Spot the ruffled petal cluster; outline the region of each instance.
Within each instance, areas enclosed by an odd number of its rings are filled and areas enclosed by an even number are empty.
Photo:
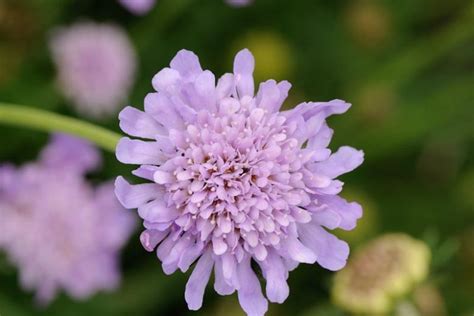
[[[115,25],[86,22],[80,22],[69,27],[57,30],[53,35],[50,42],[52,56],[58,72],[57,77],[59,87],[64,95],[69,99],[80,113],[93,117],[102,117],[116,113],[120,105],[126,100],[134,82],[137,61],[134,49],[126,33],[119,27]]]
[[[291,86],[288,82],[271,80],[261,83],[256,94],[253,81],[254,59],[249,50],[243,50],[235,57],[233,73],[227,73],[217,80],[212,72],[201,68],[197,55],[182,49],[171,62],[170,67],[162,70],[153,78],[152,84],[156,91],[145,96],[144,111],[128,106],[119,115],[121,129],[135,139],[124,137],[117,146],[117,157],[122,163],[140,165],[132,174],[144,180],[139,184],[132,185],[120,176],[116,181],[116,195],[126,208],[137,208],[146,228],[140,238],[146,250],[156,252],[165,273],[170,274],[178,270],[185,272],[196,262],[186,287],[185,296],[189,309],[198,310],[202,304],[205,287],[214,272],[214,289],[223,296],[237,292],[241,307],[251,316],[263,315],[267,310],[267,301],[283,303],[289,294],[288,273],[300,263],[316,264],[330,270],[339,270],[345,265],[349,252],[348,245],[327,231],[338,228],[351,231],[362,214],[361,207],[338,196],[343,184],[337,177],[354,169],[363,162],[363,153],[350,147],[341,147],[335,153],[327,148],[333,132],[325,122],[329,115],[344,113],[351,105],[341,100],[303,103],[288,111],[279,112]],[[253,263],[259,267],[266,282],[264,297]]]
[[[100,157],[96,149],[83,141],[64,135],[56,135],[48,146],[44,149],[38,162],[31,163],[18,168],[5,164],[0,166],[0,251],[4,251],[11,262],[18,267],[21,285],[28,290],[35,291],[37,301],[42,304],[47,304],[62,290],[72,297],[80,299],[85,298],[100,290],[114,289],[120,281],[119,253],[135,226],[133,216],[118,203],[114,195],[112,183],[105,183],[94,188],[85,181],[84,174],[100,164]]]

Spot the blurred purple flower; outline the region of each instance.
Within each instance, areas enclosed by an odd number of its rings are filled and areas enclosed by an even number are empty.
[[[97,166],[101,160],[97,150],[85,142],[65,135],[56,135],[43,151],[39,161],[18,168],[8,165],[0,165],[0,250],[5,251],[10,261],[18,267],[22,288],[36,291],[36,299],[41,304],[48,304],[61,289],[74,298],[85,298],[100,290],[107,290],[116,288],[120,282],[119,252],[129,237],[135,225],[133,218],[117,201],[114,195],[112,183],[105,183],[94,189],[85,181],[84,174]]]
[[[132,13],[138,15],[143,15],[149,12],[154,6],[156,1],[154,0],[119,0],[120,4],[130,11]]]
[[[79,112],[94,117],[101,117],[115,113],[127,97],[133,84],[136,67],[136,56],[132,45],[125,32],[119,26],[89,22],[81,22],[70,27],[57,30],[52,36],[50,44],[53,59],[57,67],[59,87],[67,98],[73,103]]]
[[[136,15],[143,15],[149,12],[154,6],[157,0],[118,0],[122,5],[132,13]],[[232,6],[237,7],[241,7],[246,6],[254,2],[254,0],[225,0],[226,3]]]
[[[225,0],[227,4],[228,4],[235,7],[241,7],[249,5],[252,3],[253,3],[254,0]]]
[[[288,82],[270,80],[261,84],[258,93],[254,95],[254,58],[248,50],[239,51],[234,62],[234,73],[225,74],[216,82],[212,72],[202,69],[197,56],[189,51],[181,50],[171,62],[171,67],[161,70],[153,79],[153,86],[157,92],[148,94],[145,99],[145,113],[129,106],[119,114],[121,129],[128,134],[148,141],[122,138],[117,147],[117,157],[122,163],[142,165],[132,173],[152,183],[131,185],[121,177],[116,179],[115,192],[125,208],[137,208],[146,229],[141,236],[142,245],[149,251],[156,249],[166,275],[179,269],[184,272],[197,260],[197,264],[186,286],[185,296],[189,309],[196,310],[201,307],[205,288],[214,269],[215,281],[214,288],[220,295],[228,295],[237,290],[240,303],[247,314],[252,316],[263,315],[267,309],[267,301],[262,293],[259,280],[251,265],[252,260],[259,265],[266,281],[266,296],[272,302],[283,303],[290,292],[287,283],[288,273],[301,263],[318,264],[330,270],[339,270],[345,265],[349,252],[348,245],[326,231],[337,228],[352,230],[363,213],[358,203],[349,203],[337,195],[342,189],[343,184],[337,177],[356,168],[363,162],[363,153],[350,147],[342,147],[334,154],[327,148],[333,132],[325,122],[329,115],[344,113],[351,105],[340,100],[304,103],[289,111],[279,112],[291,86]]]

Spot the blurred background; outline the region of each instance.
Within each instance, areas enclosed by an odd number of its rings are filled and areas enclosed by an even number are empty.
[[[432,309],[427,315],[474,315],[474,4],[468,0],[439,1],[433,0],[333,0],[257,0],[250,6],[239,8],[228,6],[221,0],[160,0],[150,12],[141,16],[133,15],[115,0],[0,0],[0,101],[22,104],[92,121],[118,132],[117,113],[121,107],[130,104],[142,108],[144,95],[152,90],[151,77],[166,65],[179,49],[186,48],[197,53],[203,66],[219,75],[231,71],[233,55],[242,48],[248,47],[256,56],[256,82],[272,78],[289,80],[294,86],[284,107],[290,108],[302,101],[323,101],[338,98],[346,100],[354,105],[347,114],[329,119],[335,133],[332,149],[344,144],[365,150],[366,159],[362,167],[342,178],[346,183],[343,196],[362,203],[365,213],[356,230],[338,234],[356,249],[371,239],[388,232],[403,232],[425,242],[432,251],[428,296],[423,298]],[[235,296],[218,297],[209,285],[203,308],[198,312],[189,312],[184,301],[184,286],[188,276],[179,272],[165,277],[155,255],[145,252],[138,242],[138,229],[122,253],[123,278],[121,287],[113,293],[100,293],[86,301],[79,302],[62,295],[46,308],[39,309],[33,304],[32,295],[21,290],[16,269],[0,253],[0,315],[5,316],[38,315],[242,315]],[[111,116],[91,118],[82,115],[61,92],[57,82],[57,71],[51,55],[49,41],[56,27],[69,26],[78,21],[95,21],[115,24],[124,30],[133,45],[138,63],[134,82],[127,99]],[[272,304],[268,315],[347,315],[344,311],[331,303],[333,274],[317,266],[300,265],[289,277],[290,296],[283,305]],[[3,126],[0,130],[0,161],[21,164],[35,159],[49,137],[45,133]],[[105,151],[103,168],[90,176],[91,181],[98,182],[130,171]]]

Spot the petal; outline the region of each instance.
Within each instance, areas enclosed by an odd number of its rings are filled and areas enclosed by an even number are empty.
[[[232,279],[236,270],[236,261],[234,255],[230,254],[231,253],[227,253],[222,256],[221,255],[222,261],[222,266],[224,278],[228,279]]]
[[[213,250],[216,255],[221,255],[225,253],[228,247],[227,242],[226,244],[222,237],[213,237],[212,242]]]
[[[163,223],[171,221],[175,219],[179,216],[179,213],[175,207],[171,206],[172,207],[167,207],[162,199],[157,199],[140,206],[139,205],[138,212],[140,217],[145,220],[152,223]]]
[[[161,170],[157,170],[154,172],[153,179],[154,181],[159,184],[166,184],[175,182],[176,179],[175,178],[171,173]]]
[[[163,263],[162,265],[163,271],[166,275],[170,275],[176,272],[178,268],[177,263],[177,261],[173,261],[175,262],[165,264]]]
[[[324,210],[320,210],[314,211],[312,219],[314,222],[318,224],[326,227],[329,229],[335,229],[339,227],[341,223],[342,219],[340,215],[336,212],[332,210],[328,209],[322,209]]]
[[[287,81],[283,81],[277,84],[275,80],[269,80],[260,84],[259,90],[257,94],[257,103],[259,107],[267,110],[271,113],[277,112],[280,108],[287,97],[289,89],[291,88],[291,84]]]
[[[142,245],[147,251],[152,252],[159,243],[168,235],[169,231],[164,231],[152,230],[146,229],[148,230],[143,231],[140,236],[140,241]]]
[[[235,290],[235,288],[229,284],[224,275],[223,270],[223,264],[222,260],[217,260],[214,267],[214,273],[215,277],[214,288],[216,292],[220,295],[228,295],[232,294]]]
[[[175,239],[176,235],[175,233],[171,233],[161,242],[156,251],[157,257],[162,261],[164,261],[171,251],[175,244]]]
[[[278,110],[280,109],[281,105],[283,105],[283,104],[287,98],[290,90],[292,86],[288,81],[284,80],[278,83],[278,87],[280,91],[280,98],[279,102],[280,106],[279,105]]]
[[[177,90],[177,86],[181,80],[181,77],[178,71],[170,68],[164,68],[153,77],[152,81],[152,85],[155,90],[160,92],[164,91],[172,93]]]
[[[199,101],[202,103],[198,107],[198,109],[206,109],[211,111],[215,111],[216,96],[215,77],[213,73],[207,70],[198,75],[194,83],[195,90],[199,97]]]
[[[130,185],[123,177],[119,176],[115,182],[115,194],[120,203],[126,208],[131,209],[136,208],[146,203],[151,200],[155,199],[164,193],[162,191],[158,185],[152,183],[146,184]]]
[[[322,112],[326,118],[334,114],[341,114],[345,112],[350,108],[351,104],[347,103],[342,100],[335,99],[328,102],[308,102],[302,103],[298,105],[293,109],[283,113],[289,118],[293,118],[295,116],[302,116],[306,120],[315,115]]]
[[[171,129],[184,129],[184,121],[180,114],[176,111],[176,107],[170,98],[163,93],[149,93],[145,98],[144,102],[145,112],[152,116],[155,120],[163,125],[168,131]]]
[[[315,115],[314,115],[308,119],[305,123],[307,132],[304,140],[311,138],[318,134],[324,123],[325,123],[326,117],[323,113],[319,113]]]
[[[245,96],[249,96],[253,97],[254,93],[254,84],[253,73],[255,65],[255,61],[253,56],[248,49],[242,49],[236,56],[234,62],[234,75],[237,91],[240,98]]]
[[[322,174],[331,178],[335,178],[343,174],[351,171],[361,165],[364,159],[364,155],[363,151],[354,149],[353,147],[344,146],[339,148],[339,150],[331,155],[327,160],[321,162],[315,163],[311,169],[315,173]]]
[[[312,250],[302,243],[294,236],[288,236],[286,240],[283,243],[286,250],[290,258],[301,263],[305,263],[312,264],[316,262],[317,258],[316,254]]]
[[[120,127],[124,132],[130,135],[143,138],[154,139],[156,135],[165,134],[167,130],[156,121],[148,114],[137,109],[129,106],[127,106],[119,113]]]
[[[216,90],[216,94],[219,100],[223,99],[230,96],[233,92],[235,88],[234,79],[234,78],[233,74],[227,73],[226,73],[219,79],[217,85]]]
[[[171,97],[170,100],[172,101],[172,105],[177,113],[180,115],[184,122],[191,123],[195,122],[196,116],[197,118],[197,113],[195,109],[191,107],[191,104],[195,104],[193,102],[189,102],[184,99],[183,101],[181,93],[179,93],[176,95]]]
[[[249,316],[263,316],[266,312],[268,308],[268,302],[263,295],[262,292],[260,283],[254,271],[252,270],[250,262],[250,257],[246,256],[242,260],[237,267],[237,273],[239,281],[238,296],[239,302],[243,309],[247,314]]]
[[[184,252],[179,260],[178,265],[182,272],[186,272],[194,261],[202,254],[202,252],[204,244],[201,242],[196,242],[185,252]]]
[[[329,144],[332,138],[333,134],[333,129],[329,128],[326,122],[324,122],[320,128],[318,132],[308,139],[308,141],[307,148],[313,150],[319,150],[319,156],[321,156],[321,151],[323,154],[327,152],[326,148]],[[323,155],[323,157],[319,157],[315,159],[319,161],[326,159],[329,155]],[[329,153],[330,154],[330,150]]]
[[[299,207],[292,207],[291,210],[292,210],[291,214],[297,223],[307,223],[311,221],[311,213],[306,210]]]
[[[155,138],[157,147],[162,151],[166,153],[176,153],[176,148],[174,144],[170,139],[168,136],[156,135],[156,137]]]
[[[285,266],[288,270],[288,271],[292,271],[298,267],[299,263],[300,262],[290,259],[292,258],[283,257],[284,262]]]
[[[280,91],[275,80],[269,80],[260,84],[256,99],[258,106],[263,109],[267,110],[272,113],[277,111],[282,104],[278,105],[280,98]]]
[[[130,164],[148,164],[157,165],[162,163],[167,160],[164,155],[160,150],[156,142],[148,142],[137,140],[133,140],[127,137],[122,137],[117,146],[116,152],[116,156],[119,161],[123,163]]]
[[[325,125],[325,119],[333,114],[340,114],[345,112],[351,105],[341,100],[334,100],[327,102],[312,102],[302,103],[295,107],[294,109],[282,112],[283,115],[287,117],[287,123],[296,122],[299,130],[303,124],[301,121],[308,122],[312,117],[318,117],[309,124],[317,126],[321,126],[320,128]],[[318,135],[315,130],[306,128],[304,132],[297,130],[299,136],[298,140],[303,141],[307,139],[307,137],[314,137]]]
[[[159,167],[151,165],[144,165],[132,171],[132,174],[138,177],[152,181],[154,181],[154,174],[158,169]]]
[[[338,196],[322,196],[317,196],[318,204],[322,206],[326,205],[328,209],[329,209],[337,213],[341,218],[339,226],[342,229],[347,230],[351,230],[355,228],[358,219],[362,217],[362,207],[358,203],[354,202],[348,202],[344,199]]]
[[[176,265],[177,267],[178,262],[181,257],[188,249],[192,242],[192,240],[186,235],[184,235],[178,239],[168,254],[164,259],[162,263],[165,265]]]
[[[170,222],[166,223],[152,223],[145,220],[143,223],[143,226],[148,229],[158,230],[160,231],[164,231],[168,230],[169,227],[170,229],[171,224]]]
[[[272,251],[270,251],[265,261],[259,263],[261,267],[265,277],[266,281],[266,293],[268,298],[270,302],[279,303],[283,303],[287,298],[289,294],[289,287],[286,281],[288,273],[288,271],[281,257]]]
[[[213,262],[211,251],[206,251],[200,258],[197,263],[186,285],[185,294],[185,299],[187,303],[190,310],[198,310],[202,305],[204,293],[207,284],[209,280],[211,274],[214,261]]]
[[[186,77],[196,75],[203,71],[202,70],[199,60],[196,54],[190,51],[184,49],[179,51],[175,57],[172,60],[170,64],[171,68],[178,71],[182,77]]]
[[[331,196],[339,194],[342,190],[344,184],[342,181],[336,180],[332,180],[329,185],[324,187],[320,187],[315,190],[316,193],[323,195],[329,195]]]
[[[300,225],[298,228],[299,237],[305,245],[313,250],[317,255],[317,262],[323,267],[329,270],[334,271],[340,270],[345,266],[349,253],[349,248],[348,244],[329,233],[324,229],[316,224],[311,223]]]
[[[254,258],[260,261],[265,260],[268,254],[267,248],[261,243],[259,243],[253,250]]]

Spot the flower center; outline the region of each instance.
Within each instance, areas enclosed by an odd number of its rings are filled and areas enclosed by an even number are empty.
[[[264,246],[277,245],[282,237],[286,236],[288,227],[294,220],[293,213],[301,210],[295,207],[309,198],[304,190],[295,188],[290,182],[301,180],[303,176],[298,158],[297,140],[288,136],[285,117],[277,114],[267,114],[262,109],[242,106],[238,110],[234,109],[225,115],[216,116],[204,111],[199,112],[197,121],[193,124],[189,124],[184,131],[171,131],[178,154],[172,161],[173,174],[177,181],[166,185],[170,205],[174,204],[182,215],[174,222],[184,231],[199,234],[202,242],[211,237],[216,254],[221,254],[229,249],[233,251],[240,244],[248,251],[252,248],[264,256],[266,252]]]

